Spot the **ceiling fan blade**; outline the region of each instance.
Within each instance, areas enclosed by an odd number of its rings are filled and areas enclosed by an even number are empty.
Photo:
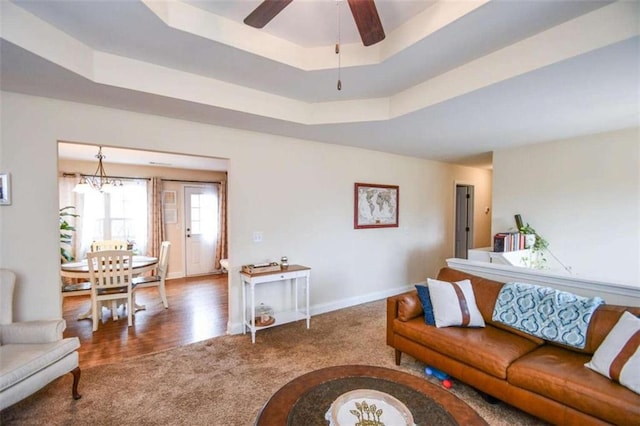
[[[263,28],[268,23],[289,4],[292,0],[265,0],[244,19],[244,23],[255,28]]]
[[[385,34],[375,5],[374,0],[348,0],[350,8],[364,45],[369,46],[379,42],[385,38]]]

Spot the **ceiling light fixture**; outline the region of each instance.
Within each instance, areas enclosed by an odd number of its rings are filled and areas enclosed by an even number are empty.
[[[98,153],[95,157],[98,159],[98,165],[96,171],[93,176],[88,176],[82,175],[78,184],[74,187],[73,192],[86,193],[92,190],[103,192],[109,192],[115,188],[123,186],[122,181],[118,179],[108,177],[104,169],[103,163],[103,159],[106,158],[102,153],[102,148],[100,145]]]

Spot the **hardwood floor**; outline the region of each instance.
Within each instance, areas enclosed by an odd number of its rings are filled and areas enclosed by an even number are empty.
[[[169,309],[164,309],[157,288],[141,288],[136,294],[136,303],[146,306],[146,310],[138,311],[134,317],[134,325],[128,328],[126,315],[122,307],[118,310],[119,320],[113,322],[110,310],[103,308],[103,318],[96,332],[92,332],[92,319],[77,320],[77,316],[88,310],[91,302],[89,296],[68,297],[64,299],[63,316],[67,324],[64,337],[78,336],[81,344],[79,351],[80,368],[111,363],[135,356],[172,348],[226,334],[228,315],[228,297],[227,274],[167,280],[166,287]]]

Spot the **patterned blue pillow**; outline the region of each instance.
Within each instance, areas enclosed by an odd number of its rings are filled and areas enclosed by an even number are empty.
[[[415,285],[420,300],[423,307],[424,315],[425,319],[425,323],[429,325],[435,325],[435,320],[433,312],[433,308],[428,287],[423,285]]]

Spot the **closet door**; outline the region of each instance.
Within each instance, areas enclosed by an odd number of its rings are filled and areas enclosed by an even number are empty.
[[[473,236],[473,218],[474,212],[473,208],[474,200],[474,187],[470,185],[456,185],[456,203],[455,226],[455,258],[468,259],[468,250],[472,248]]]

